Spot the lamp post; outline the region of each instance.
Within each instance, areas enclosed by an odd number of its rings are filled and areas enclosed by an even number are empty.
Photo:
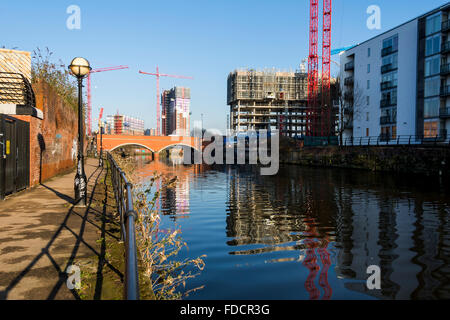
[[[100,120],[99,124],[100,142],[100,150],[99,163],[99,167],[103,167],[103,149],[102,142],[103,128],[103,124]]]
[[[77,167],[77,172],[75,178],[74,184],[75,194],[75,201],[81,206],[86,206],[87,194],[87,179],[85,173],[84,167],[83,142],[83,129],[82,95],[82,81],[84,77],[88,75],[91,69],[88,61],[83,58],[78,57],[73,59],[69,67],[70,73],[77,78],[78,82],[78,144]]]

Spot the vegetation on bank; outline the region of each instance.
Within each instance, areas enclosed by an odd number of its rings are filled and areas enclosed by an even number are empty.
[[[78,110],[78,87],[75,78],[71,75],[67,65],[64,64],[61,60],[57,61],[53,61],[53,53],[47,47],[44,51],[39,48],[33,51],[32,58],[31,81],[33,85],[42,82],[47,83],[51,88],[55,90],[58,95],[62,97],[64,101],[76,111]]]
[[[121,240],[120,221],[116,208],[117,208],[111,180],[111,174],[109,168],[109,164],[106,160],[104,163],[108,174],[98,181],[93,195],[93,199],[90,205],[91,211],[90,221],[99,227],[99,235],[96,248],[98,254],[85,258],[74,260],[74,265],[80,266],[81,276],[81,288],[76,291],[81,300],[122,300],[124,296],[125,248],[124,244]],[[155,299],[149,283],[147,279],[144,275],[141,266],[139,275],[140,289],[140,295],[142,300],[153,300]]]
[[[169,189],[174,187],[177,181],[177,177],[170,179],[159,175],[155,172],[150,180],[148,185],[139,184],[139,181],[134,170],[134,164],[131,159],[124,159],[120,157],[116,157],[116,161],[127,174],[127,177],[134,183],[134,190],[135,208],[138,218],[136,222],[137,238],[141,266],[143,274],[150,285],[156,300],[171,300],[180,299],[201,288],[196,288],[186,291],[186,282],[195,277],[204,269],[205,265],[204,261],[205,255],[199,257],[194,259],[189,259],[179,260],[178,255],[187,245],[182,239],[180,229],[170,230],[163,230],[160,228],[161,218],[161,213],[157,210],[156,205],[157,200],[164,189]],[[155,190],[155,182],[160,179],[162,180],[162,186],[159,190]]]

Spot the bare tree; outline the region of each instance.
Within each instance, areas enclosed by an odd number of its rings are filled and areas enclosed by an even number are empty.
[[[363,89],[359,85],[351,76],[342,81],[342,75],[339,75],[336,80],[337,97],[339,105],[339,119],[338,134],[341,146],[343,143],[343,134],[345,130],[350,129],[355,119],[360,120],[368,106],[364,98],[365,97]]]

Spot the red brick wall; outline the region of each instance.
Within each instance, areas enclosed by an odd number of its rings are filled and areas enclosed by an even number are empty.
[[[17,118],[26,121],[30,123],[30,186],[39,184],[40,175],[43,182],[57,175],[68,171],[74,168],[76,160],[76,150],[78,126],[77,113],[71,106],[66,104],[60,96],[49,86],[42,82],[37,84],[33,85],[36,97],[36,107],[43,111],[44,119],[42,120],[29,116],[14,116]],[[45,146],[45,150],[42,151],[42,165],[41,162],[41,146]]]

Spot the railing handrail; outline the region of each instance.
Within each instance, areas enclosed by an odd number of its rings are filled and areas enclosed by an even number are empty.
[[[383,146],[406,145],[430,145],[443,146],[450,147],[450,134],[447,134],[447,130],[442,129],[437,132],[436,136],[426,137],[423,135],[398,135],[394,137],[391,135],[382,134],[378,136],[350,137],[344,138],[342,141],[342,146]]]
[[[137,257],[136,234],[135,223],[137,216],[134,207],[132,191],[133,186],[127,179],[126,175],[118,165],[109,151],[107,154],[107,158],[110,164],[112,179],[112,183],[120,218],[122,239],[125,243],[125,256],[126,260],[125,267],[125,290],[124,295],[126,300],[139,300],[139,283]]]

